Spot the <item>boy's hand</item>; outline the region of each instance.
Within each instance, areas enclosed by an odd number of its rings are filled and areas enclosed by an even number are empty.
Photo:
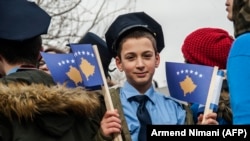
[[[120,133],[121,131],[121,121],[119,117],[118,111],[117,109],[113,110],[115,111],[107,110],[103,118],[102,117],[101,126],[102,135],[105,137],[113,137],[111,136],[115,133]]]
[[[208,113],[205,117],[204,121],[201,120],[203,120],[203,116],[205,115],[201,114],[200,114],[198,118],[198,123],[196,124],[201,125],[219,125],[218,121],[216,120],[217,116],[217,113],[213,113],[215,112],[211,113]]]

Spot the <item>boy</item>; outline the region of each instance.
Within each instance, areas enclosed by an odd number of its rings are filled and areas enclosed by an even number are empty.
[[[155,90],[152,84],[153,77],[155,70],[159,65],[160,61],[160,52],[164,47],[164,39],[161,27],[156,21],[144,12],[137,12],[121,15],[112,23],[105,35],[107,44],[116,60],[116,64],[119,70],[125,72],[127,80],[122,88],[120,88],[120,94],[119,94],[122,107],[127,125],[133,141],[140,140],[146,140],[146,124],[170,124],[174,125],[191,124],[193,123],[187,119],[186,112],[182,105],[169,97],[156,91]],[[104,116],[101,123],[103,135],[109,136],[113,133],[120,133],[121,128],[119,116],[123,115],[114,111],[108,111]],[[205,117],[208,119],[205,124],[218,124],[215,120],[217,114],[213,113]],[[145,105],[148,112],[141,117],[139,111],[145,111]],[[139,102],[139,99],[145,99]],[[124,129],[125,125],[122,125]]]

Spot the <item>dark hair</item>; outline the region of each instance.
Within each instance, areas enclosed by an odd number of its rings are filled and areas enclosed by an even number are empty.
[[[143,37],[147,38],[151,41],[155,51],[155,53],[156,55],[158,51],[157,50],[157,45],[155,37],[148,31],[144,29],[140,28],[136,29],[133,29],[126,32],[121,35],[117,41],[118,45],[117,52],[118,57],[121,58],[121,52],[122,48],[121,48],[123,44],[127,39],[132,38],[139,38]]]
[[[28,65],[36,65],[38,57],[39,57],[40,50],[42,49],[42,41],[41,36],[38,36],[33,38],[21,41],[17,41],[2,39],[0,39],[0,46],[1,44],[0,51],[0,55],[2,55],[6,60],[9,64],[13,64],[20,63]]]
[[[239,13],[239,12],[244,5],[245,4],[244,0],[234,0],[233,3],[233,20],[234,22],[236,17],[237,19],[237,17]]]
[[[221,91],[224,91],[229,93],[229,90],[228,83],[227,79],[224,79],[222,85]]]
[[[57,47],[51,46],[50,46],[43,51],[45,52],[53,52],[61,54],[65,53],[67,52],[62,49]]]

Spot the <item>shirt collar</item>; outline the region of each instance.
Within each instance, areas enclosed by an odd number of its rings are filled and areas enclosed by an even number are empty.
[[[139,95],[141,95],[131,84],[126,81],[123,86],[122,88],[123,94],[124,92],[126,99],[127,97],[127,100],[134,96]],[[143,94],[146,95],[147,95],[150,101],[152,101],[154,104],[155,94],[155,90],[152,84],[151,87]]]
[[[35,66],[31,65],[20,65],[22,66],[18,66],[14,67],[8,71],[6,75],[11,75],[9,74],[14,73],[18,71],[18,70],[25,69],[37,69]]]
[[[15,67],[11,69],[7,72],[6,76],[7,75],[9,75],[9,74],[17,72],[17,71],[19,68],[20,67]]]

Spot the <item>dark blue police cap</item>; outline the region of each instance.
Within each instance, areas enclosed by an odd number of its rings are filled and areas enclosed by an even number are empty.
[[[35,37],[44,34],[46,34],[50,23],[51,18],[46,12],[33,2],[30,2],[26,0],[0,0],[0,38],[10,40],[21,41]]]
[[[106,42],[97,35],[91,32],[87,32],[80,40],[79,43],[82,44],[88,44],[97,45],[98,51],[99,51],[101,60],[105,75],[106,75],[106,77],[108,76],[108,72],[110,61],[111,63],[112,55],[111,56],[110,52],[107,46]]]
[[[116,18],[107,31],[105,35],[106,41],[108,47],[112,53],[113,57],[116,57],[117,55],[117,51],[119,39],[122,35],[128,31],[128,32],[133,29],[139,28],[144,29],[152,33],[156,39],[157,44],[157,48],[158,52],[161,52],[165,45],[164,44],[164,37],[161,25],[151,17],[144,12],[133,12],[135,13],[130,13],[121,15]]]

